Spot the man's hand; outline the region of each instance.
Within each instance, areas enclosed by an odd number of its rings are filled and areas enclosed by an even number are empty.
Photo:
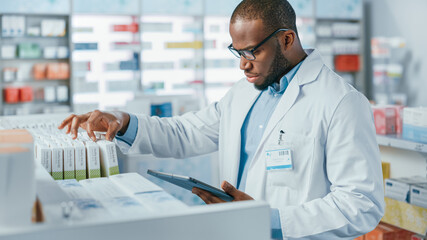
[[[62,129],[67,126],[66,134],[71,133],[73,139],[76,139],[77,137],[78,128],[80,127],[86,130],[90,138],[94,141],[96,141],[96,137],[94,131],[106,132],[106,139],[111,141],[119,131],[123,133],[127,130],[128,125],[129,121],[129,114],[122,112],[104,112],[97,110],[80,115],[73,114],[68,117],[62,122],[58,128]]]
[[[243,192],[236,189],[236,188],[226,181],[222,181],[221,187],[225,192],[234,197],[233,201],[237,201],[254,200],[252,197]],[[192,192],[193,193],[200,197],[206,204],[220,203],[227,202],[219,198],[207,191],[203,190],[199,188],[193,187]]]

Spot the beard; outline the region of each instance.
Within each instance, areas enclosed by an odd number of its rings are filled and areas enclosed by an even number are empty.
[[[265,79],[262,83],[258,85],[254,84],[254,86],[256,89],[261,91],[266,89],[267,87],[280,80],[281,77],[286,74],[286,72],[291,69],[287,69],[290,67],[290,63],[283,55],[280,48],[280,44],[278,44],[276,50],[275,56],[270,68],[268,74]]]

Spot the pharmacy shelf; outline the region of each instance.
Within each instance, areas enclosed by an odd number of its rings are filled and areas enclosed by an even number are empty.
[[[4,107],[15,107],[32,106],[34,105],[42,107],[44,106],[61,105],[67,106],[69,105],[69,101],[63,102],[46,102],[34,101],[30,101],[32,102],[28,102],[10,103],[4,103]]]
[[[67,61],[70,59],[68,58],[1,58],[0,60],[3,61],[54,61],[52,60],[59,61]]]
[[[404,139],[403,139],[401,135],[391,134],[393,135],[377,135],[377,141],[380,146],[386,146],[390,147],[419,152],[424,154],[427,155],[427,144],[420,143],[411,141]]]
[[[34,58],[21,58],[16,52],[12,58],[2,58],[0,55],[0,70],[7,68],[16,68],[21,79],[12,81],[6,81],[2,73],[0,77],[0,90],[9,87],[15,87],[28,86],[33,88],[33,98],[36,99],[42,98],[43,93],[42,89],[45,87],[55,87],[64,86],[68,87],[68,99],[71,99],[72,93],[72,84],[71,80],[72,76],[63,80],[56,79],[50,80],[38,80],[32,79],[32,69],[34,65],[40,63],[44,64],[57,63],[68,63],[71,76],[71,64],[72,60],[71,51],[70,14],[47,14],[17,13],[16,14],[8,13],[0,14],[0,25],[3,29],[3,16],[18,16],[25,17],[25,28],[32,27],[38,27],[41,31],[41,25],[43,20],[65,20],[65,34],[56,36],[35,36],[26,34],[21,36],[4,36],[0,33],[0,47],[13,45],[18,49],[18,44],[37,44],[42,51],[47,47],[67,47],[69,52],[68,57],[63,57],[67,55],[58,55],[54,58],[45,58],[43,54],[39,55]],[[47,103],[43,101],[38,101],[10,104],[6,102],[3,91],[0,91],[0,115],[23,114],[31,114],[48,112],[60,105],[58,109],[65,105],[72,109],[72,101],[57,103]]]
[[[386,205],[385,214],[381,221],[385,222],[392,225],[420,234],[427,237],[427,218],[424,216],[427,216],[427,209],[404,202],[399,201],[385,197],[385,201]]]
[[[21,81],[5,82],[1,85],[0,86],[0,90],[1,88],[16,87],[21,87],[26,86],[37,87],[56,86],[67,86],[70,84],[69,83],[68,79],[64,80],[51,80],[31,81]]]

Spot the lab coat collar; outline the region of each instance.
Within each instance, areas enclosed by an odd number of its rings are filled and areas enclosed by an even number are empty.
[[[318,50],[312,49],[305,49],[306,54],[308,55],[302,64],[295,76],[294,79],[298,84],[300,86],[311,82],[317,79],[317,77],[319,74],[324,64],[324,62]]]

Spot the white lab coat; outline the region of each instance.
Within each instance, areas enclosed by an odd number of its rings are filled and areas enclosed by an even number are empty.
[[[366,98],[326,66],[317,50],[307,50],[308,55],[286,90],[269,121],[254,157],[250,164],[245,188],[247,194],[258,200],[265,200],[274,208],[279,208],[282,232],[285,239],[303,238],[310,239],[351,239],[370,231],[375,227],[383,215],[384,209],[384,198],[379,150],[376,139],[371,108]],[[134,144],[129,148],[129,153],[151,153],[159,157],[174,157],[179,158],[203,154],[219,150],[219,179],[228,181],[236,186],[240,157],[241,127],[247,114],[260,92],[243,78],[219,101],[197,112],[187,113],[180,117],[162,118],[139,115],[138,131]],[[291,148],[293,156],[293,171],[266,171],[265,150],[268,146],[277,144],[280,130],[284,131],[283,144]]]

